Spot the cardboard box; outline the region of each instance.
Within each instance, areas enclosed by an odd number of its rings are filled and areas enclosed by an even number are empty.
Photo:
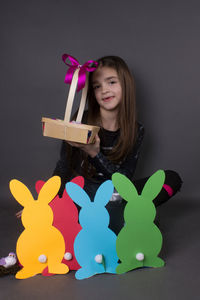
[[[42,117],[43,129],[43,135],[49,137],[60,139],[68,141],[77,142],[85,144],[89,144],[94,142],[95,135],[97,134],[100,128],[96,126],[92,126],[83,124],[70,123],[66,123],[62,120],[57,119],[57,120]]]

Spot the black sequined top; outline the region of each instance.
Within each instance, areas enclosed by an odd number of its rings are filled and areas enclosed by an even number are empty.
[[[105,129],[101,128],[99,133],[100,141],[100,151],[94,158],[88,157],[89,163],[96,169],[96,173],[93,179],[96,182],[102,182],[108,179],[110,180],[113,173],[118,172],[125,175],[129,178],[132,179],[135,171],[138,158],[142,141],[144,136],[144,127],[138,123],[138,129],[136,141],[131,152],[127,156],[123,161],[117,164],[112,162],[107,158],[107,154],[111,151],[113,147],[117,142],[119,137],[120,129],[116,131],[109,131]],[[60,158],[57,163],[53,175],[57,175],[61,177],[62,184],[59,193],[61,196],[65,186],[66,182],[70,180],[74,177],[74,174],[71,174],[70,167],[70,163],[67,158],[67,145],[64,140],[61,147]],[[72,147],[72,158],[75,163],[76,174],[82,175],[82,163],[81,159],[80,152],[76,147]]]

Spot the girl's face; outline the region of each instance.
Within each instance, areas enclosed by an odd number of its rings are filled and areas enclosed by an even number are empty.
[[[120,83],[118,75],[115,69],[108,67],[100,67],[93,73],[92,80],[93,87],[95,96],[98,103],[100,107],[100,110],[113,111],[118,111],[119,105],[122,100],[122,90],[121,83]]]

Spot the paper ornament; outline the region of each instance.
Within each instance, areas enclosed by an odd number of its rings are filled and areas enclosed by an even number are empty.
[[[103,183],[98,189],[93,202],[91,202],[89,197],[85,191],[77,185],[73,183],[67,183],[66,188],[67,192],[74,202],[78,204],[81,208],[79,215],[79,219],[82,229],[78,234],[75,240],[74,247],[75,255],[78,262],[81,267],[74,276],[78,279],[82,279],[87,278],[99,273],[116,273],[116,267],[118,263],[118,259],[116,251],[116,234],[108,228],[109,222],[109,215],[105,206],[110,199],[113,192],[113,183],[109,180]]]
[[[124,212],[125,225],[121,230],[118,235],[116,243],[116,248],[118,256],[121,262],[117,267],[116,272],[119,274],[124,273],[133,269],[143,267],[161,267],[164,265],[164,261],[160,258],[158,256],[162,246],[162,236],[160,231],[154,223],[154,221],[156,214],[156,210],[153,202],[152,202],[159,193],[164,183],[165,177],[164,171],[159,170],[150,177],[143,188],[141,195],[138,195],[137,191],[133,183],[125,176],[119,173],[113,174],[112,179],[115,188],[123,199],[127,201]]]
[[[4,257],[0,258],[0,266],[5,267],[3,268],[8,268],[14,266],[17,262],[17,258],[15,253],[11,252],[10,252],[7,257]]]
[[[22,214],[22,222],[25,229],[19,237],[17,241],[16,251],[18,259],[23,267],[16,275],[16,278],[23,279],[31,277],[42,272],[47,266],[50,273],[61,274],[68,273],[69,269],[65,264],[61,263],[65,253],[65,242],[63,237],[59,230],[52,225],[53,221],[53,213],[51,208],[48,204],[57,194],[61,184],[60,177],[54,176],[45,183],[40,191],[37,200],[34,200],[32,195],[27,187],[19,181],[15,179],[10,181],[10,188],[11,192],[15,198],[24,208]]]
[[[80,267],[75,257],[74,250],[74,240],[81,228],[80,224],[78,222],[78,211],[76,206],[65,190],[64,190],[63,194],[61,198],[57,195],[49,204],[53,211],[54,217],[53,221],[53,225],[61,232],[64,238],[65,242],[65,253],[64,257],[62,261],[64,263],[68,266],[70,270],[78,270]],[[74,178],[71,182],[76,184],[83,188],[84,184],[84,178],[80,176]],[[36,181],[36,191],[39,193],[41,189],[45,182],[43,181]],[[48,276],[53,275],[48,272],[48,268],[45,268],[42,273],[44,276]]]

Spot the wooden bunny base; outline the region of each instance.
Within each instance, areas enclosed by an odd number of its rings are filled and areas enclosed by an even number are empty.
[[[65,121],[57,119],[56,120],[48,118],[42,118],[43,128],[43,135],[46,136],[50,137],[64,140],[68,141],[77,142],[85,144],[89,144],[94,142],[95,135],[97,134],[100,128],[96,126],[81,124],[65,122]]]

